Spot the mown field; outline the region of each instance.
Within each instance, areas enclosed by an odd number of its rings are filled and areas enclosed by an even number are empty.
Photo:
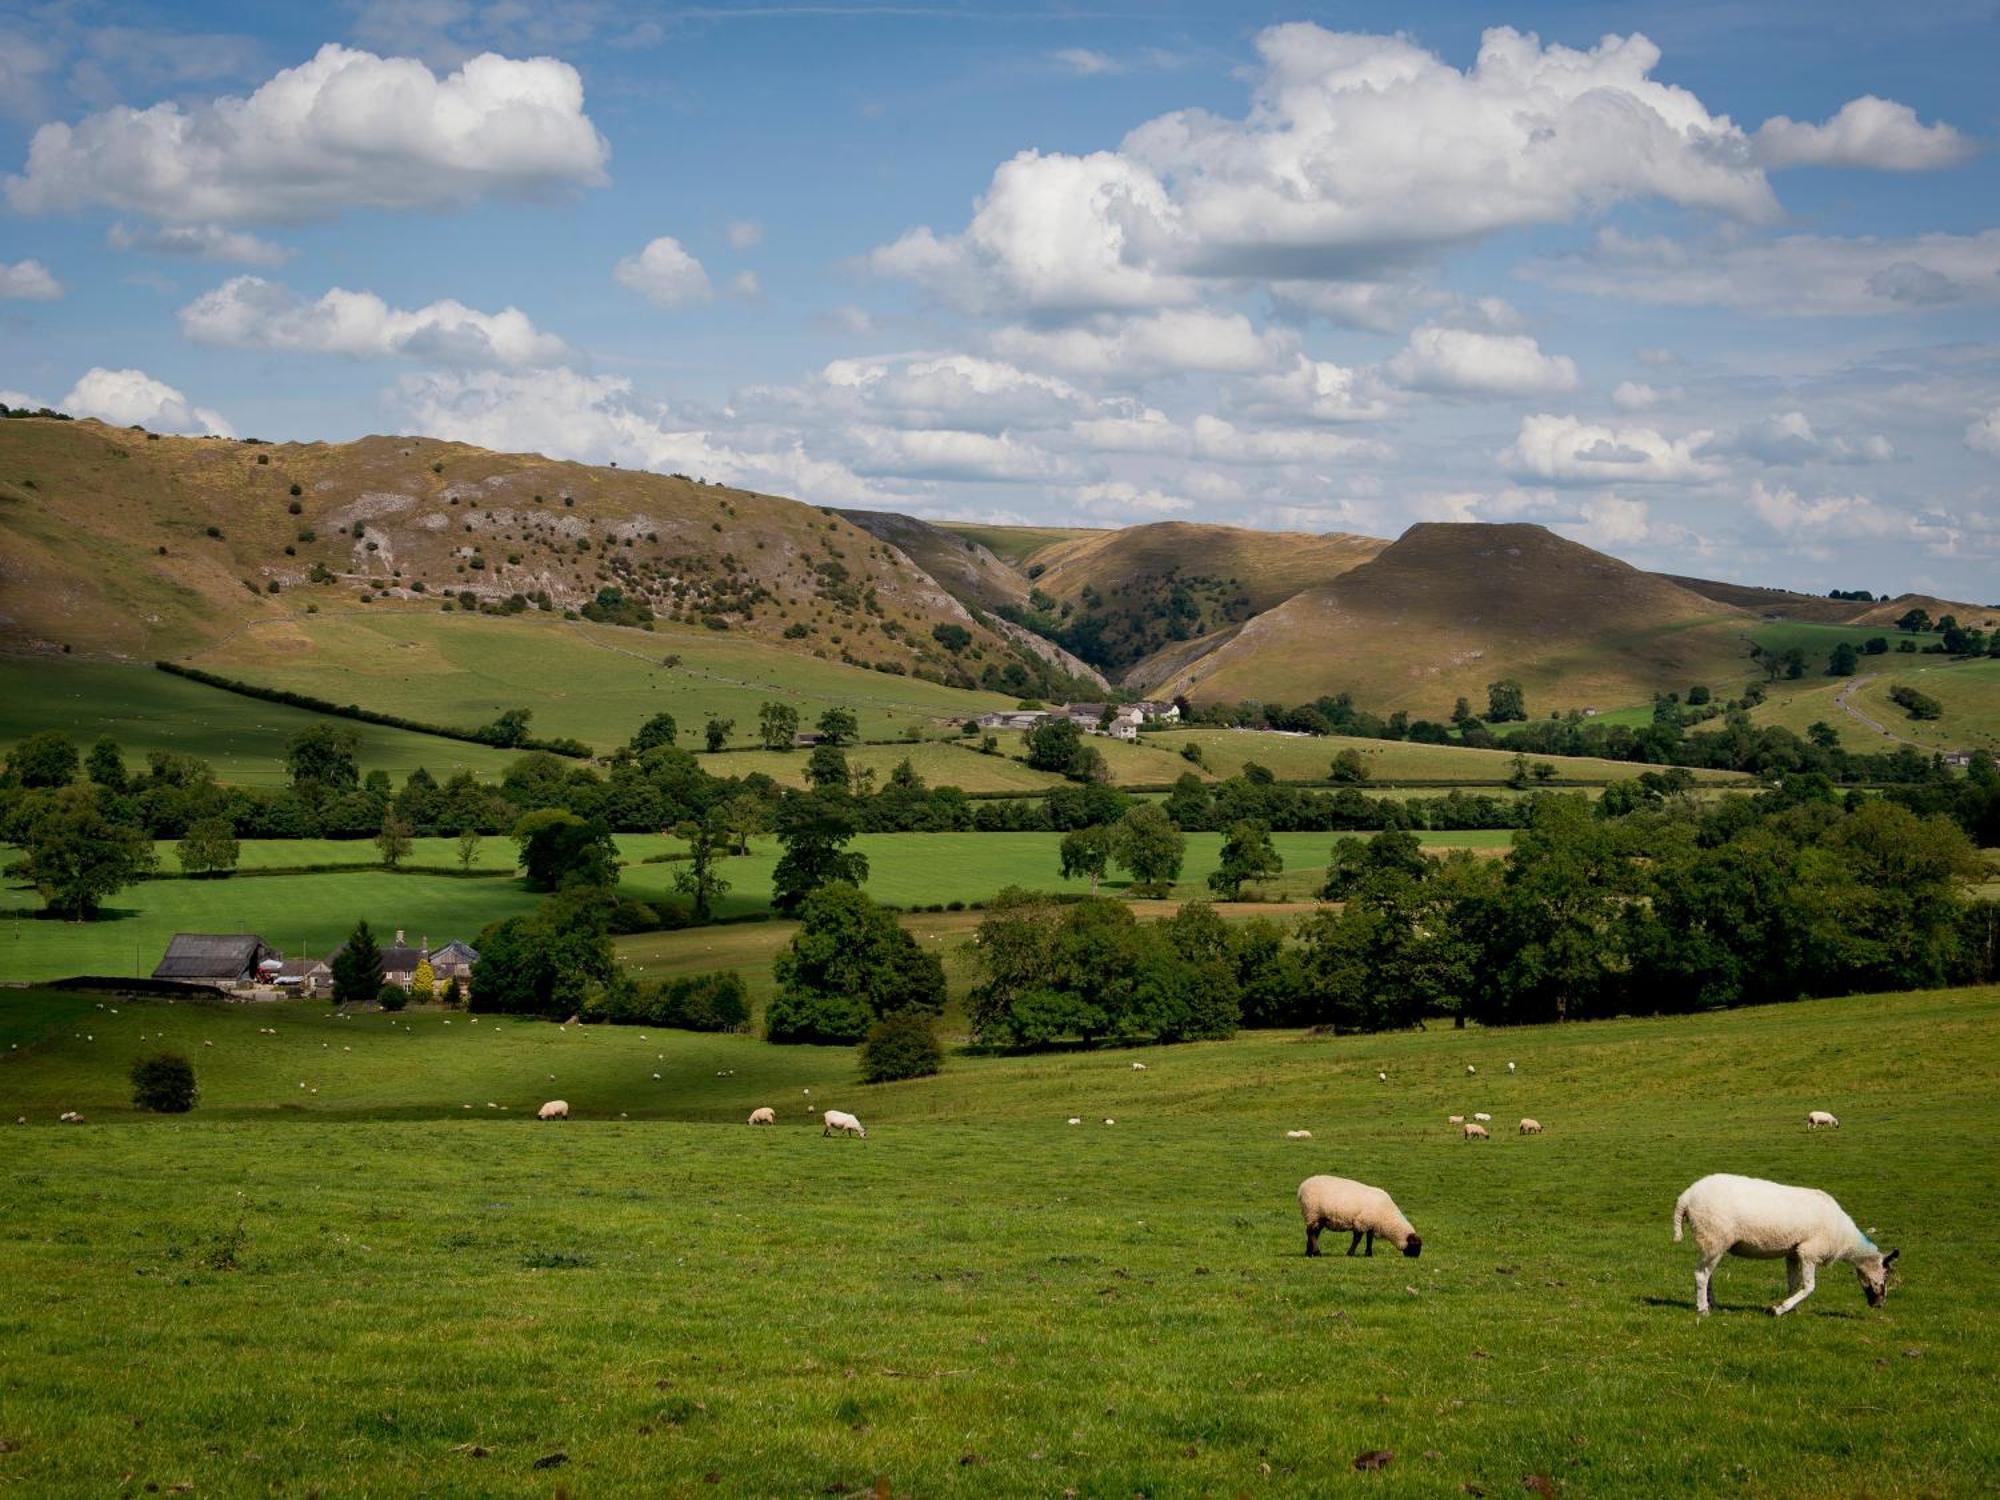
[[[365,917],[379,934],[402,928],[411,938],[470,939],[485,924],[530,909],[538,898],[511,874],[514,843],[495,838],[482,842],[476,875],[456,875],[454,840],[417,839],[411,869],[391,873],[369,863],[375,852],[370,841],[243,841],[240,872],[223,879],[153,878],[115,893],[98,921],[79,923],[42,919],[34,892],[18,885],[0,886],[0,980],[39,980],[79,974],[149,974],[174,932],[256,932],[285,952],[323,954]],[[860,834],[850,846],[870,859],[869,893],[897,907],[986,900],[1008,885],[1081,892],[1087,885],[1059,879],[1059,835],[1039,833]],[[774,839],[761,838],[723,867],[731,888],[717,903],[717,915],[736,916],[769,911],[772,874],[781,850]],[[1283,877],[1245,891],[1310,902],[1337,834],[1283,833],[1272,836],[1287,868]],[[674,864],[644,862],[686,847],[661,835],[621,835],[622,893],[643,900],[671,898]],[[1219,862],[1221,834],[1191,833],[1177,897],[1204,896],[1206,878]],[[1512,836],[1502,829],[1426,834],[1432,846],[1504,850]],[[300,873],[258,873],[295,867],[302,845],[314,864],[350,864],[349,868]],[[176,871],[172,843],[158,845],[162,872]],[[1101,889],[1122,895],[1129,883],[1115,870]]]
[[[1260,764],[1282,780],[1325,779],[1337,754],[1352,749],[1361,755],[1372,780],[1426,782],[1440,785],[1504,782],[1512,773],[1515,752],[1341,736],[1309,737],[1212,728],[1197,728],[1148,734],[1141,744],[1168,750],[1178,759],[1181,746],[1191,742],[1200,745],[1204,764],[1218,776],[1236,775],[1246,763]],[[1530,762],[1545,761],[1555,767],[1557,784],[1601,784],[1631,778],[1650,768],[1629,762],[1590,757],[1530,755]],[[1697,779],[1716,784],[1745,780],[1722,772],[1695,771]]]
[[[828,706],[852,708],[867,738],[894,738],[912,723],[931,728],[939,718],[1012,707],[1014,700],[871,671],[712,631],[663,625],[653,632],[541,619],[499,619],[385,608],[252,625],[190,659],[204,670],[431,722],[477,727],[512,707],[532,707],[536,734],[577,737],[603,754],[624,743],[646,718],[662,709],[677,716],[688,748],[699,748],[702,725],[710,714],[734,719],[733,744],[754,744],[760,704],[777,699],[797,707],[804,728]]]
[[[0,657],[0,754],[31,734],[49,730],[68,734],[83,751],[107,734],[124,746],[129,767],[142,773],[146,755],[154,750],[193,755],[209,762],[224,783],[275,787],[287,781],[283,759],[287,741],[302,729],[329,723],[357,734],[357,760],[363,773],[382,768],[399,783],[421,765],[442,782],[463,767],[495,780],[514,754],[470,743],[354,722],[247,698],[140,666],[121,666],[34,657]]]
[[[1285,1033],[1130,1054],[963,1058],[921,1083],[857,1087],[850,1053],[678,1034],[292,1007],[170,1006],[31,992],[0,994],[0,1114],[11,1121],[0,1226],[0,1480],[19,1493],[619,1494],[1258,1495],[1988,1495],[2000,1471],[1990,1393],[2000,1373],[2000,1278],[1986,1238],[1994,1182],[1990,1127],[1965,1101],[1991,1093],[2000,1065],[2000,990],[1828,1001],[1689,1019],[1321,1040]],[[1713,1319],[1692,1316],[1692,1252],[1668,1231],[1677,1192],[1711,1169],[1824,1186],[1902,1257],[1887,1307],[1873,1312],[1838,1267],[1792,1318],[1763,1316],[1784,1282],[1776,1263],[1725,1262]],[[1294,1187],[1325,1169],[1387,1185],[1426,1240],[1422,1259],[1304,1258]],[[164,1040],[195,1058],[205,1095],[191,1117],[138,1119],[123,1107],[127,1064]],[[1548,1134],[1463,1144],[1445,1113],[1536,1114]],[[855,1109],[869,1140],[821,1140],[808,1109]],[[530,1112],[551,1095],[571,1101],[569,1123],[537,1125]],[[1808,1107],[1840,1113],[1841,1131],[1805,1132]],[[779,1129],[737,1123],[763,1103],[781,1108]],[[1376,1473],[1353,1472],[1363,1452],[1394,1454]]]

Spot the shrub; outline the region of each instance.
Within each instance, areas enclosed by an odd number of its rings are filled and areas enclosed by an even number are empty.
[[[303,507],[301,502],[294,500],[288,504],[287,510],[290,515],[297,515],[302,514]]]
[[[384,981],[377,994],[377,1003],[383,1011],[396,1012],[402,1010],[409,1003],[409,994],[403,987],[394,983]]]
[[[882,1083],[933,1075],[940,1071],[943,1054],[930,1018],[920,1013],[907,1011],[894,1014],[876,1023],[870,1030],[860,1052],[861,1077],[864,1083]]]
[[[198,1093],[195,1074],[190,1062],[179,1054],[164,1052],[134,1062],[130,1072],[133,1089],[133,1103],[136,1108],[161,1113],[186,1113],[194,1107]]]

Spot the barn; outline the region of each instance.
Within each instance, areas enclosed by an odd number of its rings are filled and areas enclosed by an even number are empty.
[[[278,960],[278,952],[256,935],[178,933],[172,938],[152,978],[222,986],[252,983],[261,978],[261,965]]]

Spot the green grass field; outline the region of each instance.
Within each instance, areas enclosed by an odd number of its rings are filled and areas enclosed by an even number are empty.
[[[892,770],[906,758],[929,786],[955,786],[967,792],[1016,792],[1035,795],[1063,782],[1061,775],[1034,770],[1005,754],[986,756],[955,736],[914,743],[849,746],[843,752],[851,769],[873,769],[878,788],[885,785]],[[805,787],[810,750],[787,751],[737,750],[701,756],[701,767],[714,777],[744,776],[761,771],[784,786]],[[1009,747],[1014,755],[1022,753],[1018,744]]]
[[[940,1078],[873,1089],[854,1085],[851,1054],[730,1038],[366,1012],[342,1021],[322,1006],[166,1005],[24,991],[0,997],[0,1114],[11,1121],[0,1257],[1,1479],[16,1494],[160,1493],[906,1495],[1461,1495],[1711,1496],[1984,1496],[2000,1474],[2000,1278],[1990,1248],[1991,1128],[1975,1108],[2000,1071],[2000,990],[1827,1001],[1688,1019],[1322,1040],[1280,1033],[1147,1052],[1145,1074],[1117,1053],[950,1059]],[[1726,1261],[1709,1321],[1691,1315],[1693,1252],[1668,1232],[1678,1191],[1712,1169],[1824,1186],[1902,1257],[1887,1307],[1873,1312],[1837,1266],[1793,1317],[1763,1316],[1784,1281],[1776,1262]],[[1317,1170],[1386,1185],[1425,1238],[1423,1258],[1304,1258],[1294,1187]],[[204,1098],[191,1117],[137,1118],[126,1109],[125,1067],[163,1042],[194,1058]],[[1541,1118],[1548,1134],[1465,1145],[1443,1116],[1476,1109]],[[855,1110],[871,1138],[822,1140],[809,1109]],[[1839,1112],[1843,1130],[1806,1133],[1808,1107]],[[571,1102],[567,1124],[531,1119],[546,1097]],[[778,1129],[740,1125],[757,1104],[780,1108]],[[1354,1457],[1383,1449],[1388,1467],[1356,1475]]]
[[[939,528],[967,538],[986,548],[1004,563],[1017,568],[1035,553],[1055,543],[1093,534],[1091,528],[1056,528],[994,525],[954,522],[937,522]]]
[[[664,626],[652,632],[542,619],[498,619],[387,609],[268,623],[248,628],[191,659],[205,670],[427,721],[474,727],[515,706],[532,707],[536,734],[577,737],[605,754],[626,741],[647,717],[664,709],[680,720],[684,744],[697,748],[704,719],[713,714],[735,719],[734,743],[754,744],[758,709],[767,700],[795,705],[805,728],[828,706],[845,706],[856,712],[866,738],[893,738],[912,722],[931,728],[939,718],[1012,706],[1014,700],[823,661],[772,645],[700,629]],[[682,658],[671,670],[662,663],[672,654]]]
[[[1350,748],[1360,753],[1374,780],[1431,782],[1439,785],[1504,782],[1512,773],[1514,752],[1340,736],[1307,737],[1210,728],[1165,731],[1145,737],[1143,744],[1168,750],[1178,759],[1181,746],[1192,741],[1201,747],[1206,766],[1219,775],[1234,775],[1248,762],[1260,764],[1282,780],[1325,778],[1336,755]],[[1602,784],[1635,776],[1647,768],[1632,763],[1589,757],[1531,755],[1530,761],[1547,761],[1557,768],[1557,783]],[[1698,779],[1719,783],[1744,779],[1716,772],[1696,771]]]
[[[363,771],[386,769],[398,783],[420,765],[442,782],[462,767],[495,780],[514,754],[455,740],[358,723],[244,697],[140,666],[119,666],[46,657],[0,657],[0,753],[31,734],[50,729],[67,734],[85,751],[105,734],[122,744],[130,768],[142,772],[146,753],[158,750],[194,755],[209,762],[224,783],[274,787],[286,782],[283,760],[287,740],[302,729],[325,723],[352,730],[359,738],[358,760]]]
[[[1898,739],[1929,749],[2000,749],[2000,660],[1949,662],[1942,658],[1893,654],[1864,659],[1856,678],[1809,678],[1797,684],[1776,684],[1769,702],[1753,711],[1753,722],[1787,728],[1803,735],[1815,721],[1832,725],[1846,749],[1875,752],[1891,748]],[[1893,687],[1910,686],[1937,699],[1944,707],[1940,719],[1915,721],[1888,697]],[[1889,739],[1839,706],[1836,698],[1849,687],[1853,706],[1896,738]]]

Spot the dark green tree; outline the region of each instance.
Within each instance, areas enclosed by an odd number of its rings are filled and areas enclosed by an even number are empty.
[[[1845,677],[1855,675],[1859,661],[1859,653],[1851,643],[1843,641],[1836,644],[1830,654],[1826,675]]]
[[[617,849],[609,828],[600,820],[583,818],[558,808],[542,808],[521,816],[512,833],[520,851],[519,860],[531,890],[553,891],[569,883],[603,887],[614,886],[619,878]]]
[[[1485,718],[1492,723],[1525,721],[1527,717],[1524,690],[1521,683],[1512,679],[1503,679],[1488,685],[1489,708]]]
[[[775,751],[791,749],[797,736],[799,719],[797,710],[790,705],[777,702],[766,702],[759,707],[759,740],[765,749]]]
[[[854,743],[859,738],[859,724],[857,716],[849,709],[837,706],[828,708],[819,715],[816,726],[824,744],[837,747]]]
[[[8,755],[7,768],[20,785],[27,788],[59,788],[67,786],[76,778],[80,763],[78,750],[73,740],[60,732],[46,731],[31,735],[19,742]]]
[[[1059,847],[1061,877],[1066,880],[1087,877],[1090,882],[1090,892],[1094,897],[1109,862],[1111,847],[1110,831],[1100,824],[1073,830],[1064,836]]]
[[[1027,764],[1035,769],[1068,774],[1083,745],[1083,734],[1076,724],[1066,718],[1053,718],[1044,721],[1028,732],[1026,739]]]
[[[860,1051],[861,1081],[870,1084],[892,1082],[933,1075],[941,1070],[943,1054],[931,1016],[917,1011],[902,1011],[879,1020],[869,1029]]]
[[[674,834],[688,843],[688,860],[675,871],[674,888],[692,898],[692,916],[699,922],[707,921],[712,914],[714,900],[729,890],[729,883],[717,867],[729,851],[732,834],[727,809],[719,806],[675,826]]]
[[[735,727],[733,719],[711,716],[706,722],[704,728],[704,741],[706,749],[711,753],[716,753],[725,749],[730,734]]]
[[[1242,820],[1231,825],[1224,838],[1218,867],[1207,879],[1208,888],[1222,900],[1239,899],[1243,883],[1263,880],[1281,872],[1284,864],[1273,844],[1269,827],[1260,821]]]
[[[367,922],[360,920],[346,942],[330,961],[333,985],[333,999],[336,1004],[377,998],[381,986],[382,978],[380,949]]]
[[[287,741],[285,758],[287,771],[294,791],[315,807],[328,798],[357,789],[361,785],[358,764],[359,735],[355,730],[320,724],[298,732]]]
[[[774,962],[776,991],[765,1016],[769,1041],[850,1044],[861,1040],[877,1018],[908,1011],[932,1016],[942,1009],[946,991],[941,961],[855,886],[837,881],[817,888],[800,906],[800,929]]]
[[[868,863],[865,856],[844,849],[857,830],[854,817],[843,802],[815,793],[789,796],[779,805],[774,822],[783,851],[773,874],[773,905],[784,915],[795,915],[808,897],[820,887],[836,881],[858,886],[867,881]]]
[[[632,736],[628,747],[637,755],[643,755],[646,751],[662,746],[673,746],[676,741],[678,729],[676,718],[670,713],[662,711],[651,715]]]
[[[829,742],[815,747],[809,756],[805,772],[807,782],[815,791],[823,793],[846,793],[849,788],[850,769],[846,758],[840,749]]]
[[[1131,808],[1111,831],[1113,860],[1130,874],[1135,884],[1152,894],[1163,896],[1179,875],[1185,853],[1186,839],[1160,808],[1147,802]]]
[[[95,742],[86,760],[85,771],[91,781],[107,791],[122,792],[128,789],[129,777],[120,745],[107,736]]]
[[[39,799],[22,815],[25,826],[18,837],[25,852],[7,872],[25,878],[52,912],[82,921],[94,918],[104,898],[137,880],[156,866],[153,847],[143,831],[109,817],[101,790],[88,783],[61,787]]]
[[[193,876],[225,874],[236,869],[240,854],[240,846],[229,821],[225,817],[216,816],[196,820],[176,846],[177,859],[184,873]]]
[[[176,1053],[163,1052],[133,1062],[129,1075],[133,1088],[134,1108],[157,1113],[185,1113],[191,1111],[197,1101],[198,1091],[194,1069],[186,1057]]]

